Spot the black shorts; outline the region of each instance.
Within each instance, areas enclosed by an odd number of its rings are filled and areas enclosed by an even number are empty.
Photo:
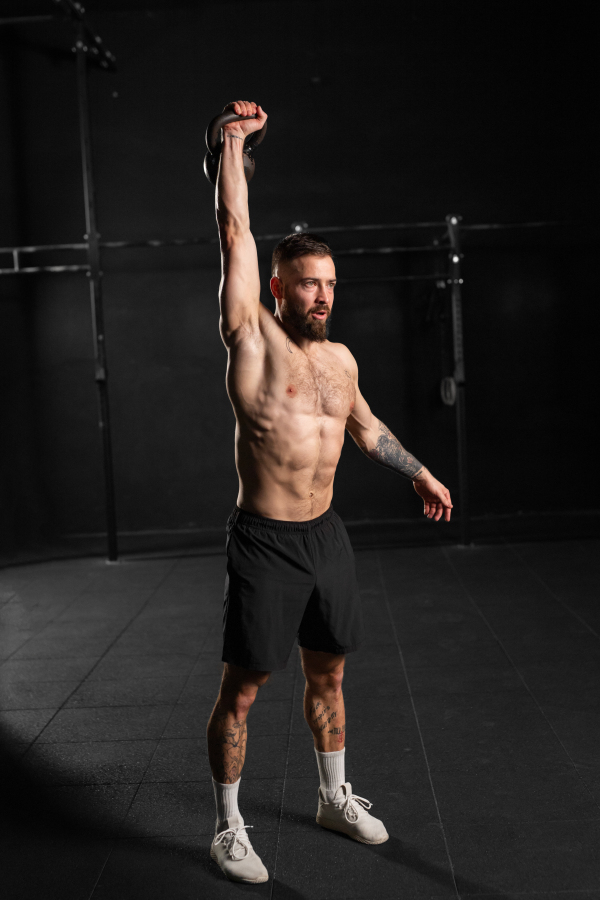
[[[250,669],[271,671],[285,668],[296,637],[300,646],[311,650],[343,654],[357,649],[364,637],[361,606],[353,552],[348,535],[342,521],[332,507],[315,519],[299,522],[272,519],[249,513],[236,506],[227,523],[227,573],[225,585],[223,661]]]

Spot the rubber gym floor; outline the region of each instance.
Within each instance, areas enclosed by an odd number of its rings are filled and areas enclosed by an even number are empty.
[[[497,543],[484,546],[370,547],[355,550],[369,640],[360,651],[348,656],[345,683],[347,718],[346,776],[356,793],[369,799],[391,835],[388,843],[370,848],[315,825],[318,779],[311,735],[302,718],[303,683],[296,649],[284,672],[274,674],[250,712],[248,751],[240,789],[240,806],[255,848],[269,869],[270,882],[255,886],[228,883],[208,855],[214,827],[214,806],[204,731],[219,686],[224,554],[158,554],[129,558],[113,566],[96,557],[13,566],[0,573],[2,770],[2,895],[5,900],[184,900],[257,896],[285,900],[449,898],[600,899],[600,675],[599,540],[547,542]]]

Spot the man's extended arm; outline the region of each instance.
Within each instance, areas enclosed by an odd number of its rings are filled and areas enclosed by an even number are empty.
[[[373,415],[358,386],[358,370],[354,359],[349,353],[349,369],[347,373],[356,383],[356,396],[354,409],[346,421],[346,427],[363,453],[376,462],[413,481],[414,489],[424,501],[424,515],[439,521],[443,514],[445,521],[450,521],[452,505],[449,491],[413,456],[409,453],[381,420]]]
[[[369,458],[412,480],[418,478],[424,467],[416,458],[409,453],[381,420],[374,418],[374,426],[377,430],[373,436],[375,442],[374,446],[367,446],[367,442],[362,444],[355,438],[358,445]]]

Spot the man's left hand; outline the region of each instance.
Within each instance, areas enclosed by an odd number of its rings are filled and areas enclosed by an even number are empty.
[[[431,475],[429,471],[424,469],[413,481],[413,485],[416,492],[424,500],[424,515],[431,519],[439,521],[443,515],[446,522],[449,522],[451,517],[451,511],[453,507],[448,489]]]

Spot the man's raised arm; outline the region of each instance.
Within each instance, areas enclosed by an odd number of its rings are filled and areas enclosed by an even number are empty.
[[[247,101],[237,101],[226,106],[224,110],[231,110],[242,116],[256,115],[256,119],[249,119],[232,123],[223,128],[223,142],[216,188],[216,213],[221,247],[222,275],[219,293],[221,314],[220,327],[223,341],[228,346],[249,329],[254,330],[258,324],[260,293],[260,285],[256,245],[250,230],[248,202],[248,189],[243,167],[243,151],[245,138],[251,133],[262,129],[267,117],[259,105]]]

